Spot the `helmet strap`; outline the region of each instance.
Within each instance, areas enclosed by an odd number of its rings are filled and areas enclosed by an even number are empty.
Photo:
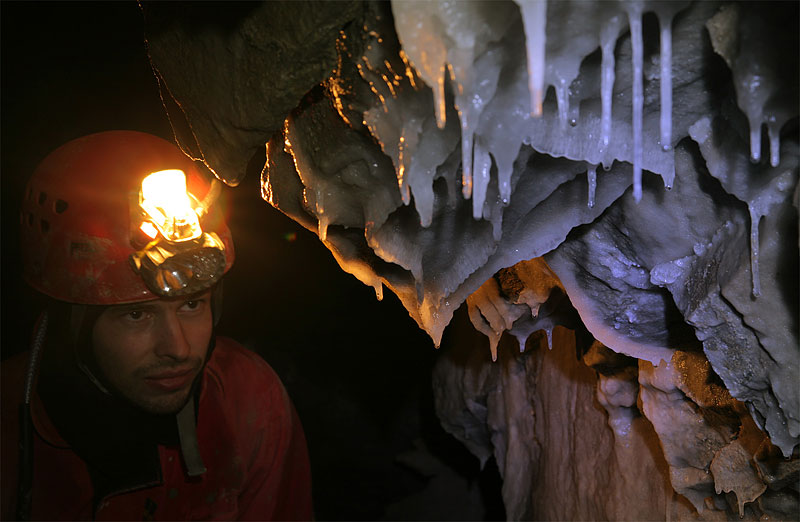
[[[73,304],[70,308],[69,333],[76,364],[82,373],[103,393],[110,396],[111,394],[107,387],[103,385],[99,378],[94,374],[84,358],[88,355],[84,352],[91,346],[91,330],[100,311],[99,307],[92,316],[87,318],[87,312],[88,306]]]
[[[200,454],[196,429],[195,402],[194,394],[191,394],[188,401],[176,416],[177,425],[182,455],[188,476],[195,477],[203,474],[207,471]]]
[[[103,393],[107,395],[111,396],[111,394],[95,375],[91,371],[86,364],[84,364],[80,357],[76,354],[76,363],[78,367],[95,386]]]

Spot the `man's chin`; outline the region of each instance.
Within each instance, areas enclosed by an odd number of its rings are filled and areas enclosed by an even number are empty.
[[[142,397],[131,400],[136,406],[147,413],[158,415],[172,415],[176,414],[184,407],[188,400],[191,391],[191,387],[187,387],[186,389],[178,390],[174,392],[161,394],[157,396]]]

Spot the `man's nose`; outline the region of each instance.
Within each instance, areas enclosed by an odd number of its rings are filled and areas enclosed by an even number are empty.
[[[190,356],[191,348],[182,324],[179,318],[173,314],[166,314],[162,319],[161,332],[156,348],[156,354],[162,357],[168,357],[177,360],[185,360]]]

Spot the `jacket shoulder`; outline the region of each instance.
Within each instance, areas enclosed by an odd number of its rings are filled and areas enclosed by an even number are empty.
[[[218,337],[214,351],[207,365],[207,371],[209,383],[219,388],[223,395],[237,397],[255,397],[269,395],[281,395],[285,394],[282,383],[276,373],[262,357],[229,338]]]

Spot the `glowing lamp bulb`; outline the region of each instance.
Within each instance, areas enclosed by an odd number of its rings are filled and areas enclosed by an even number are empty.
[[[200,237],[202,233],[198,217],[193,204],[191,195],[187,193],[185,173],[180,170],[163,170],[149,175],[142,181],[140,201],[140,205],[150,218],[153,224],[166,240],[176,242],[187,241]]]
[[[146,221],[141,224],[140,229],[143,233],[151,239],[155,239],[159,232],[159,231],[150,221]]]

